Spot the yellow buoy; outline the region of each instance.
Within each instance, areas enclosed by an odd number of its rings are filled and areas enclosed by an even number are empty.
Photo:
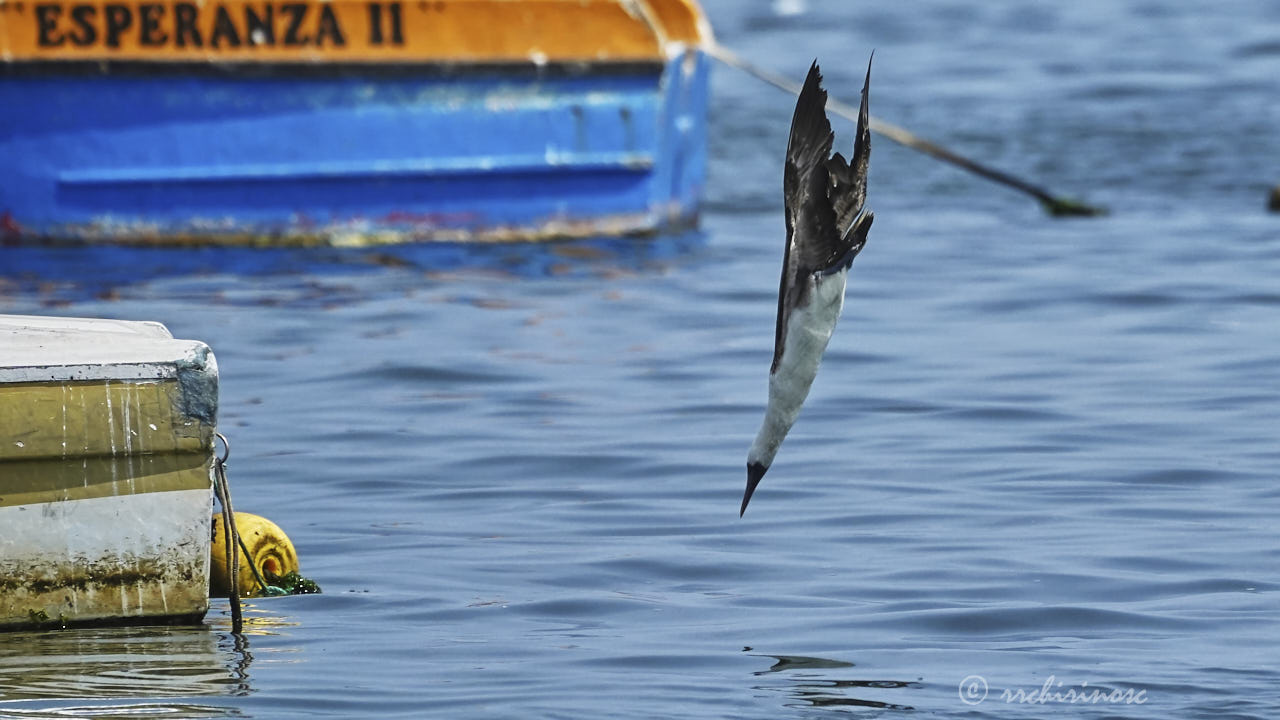
[[[239,573],[239,588],[242,597],[262,596],[263,590],[254,574],[253,567],[257,567],[264,578],[283,576],[299,570],[297,554],[289,538],[280,527],[264,517],[244,512],[234,512],[236,524],[249,556],[248,561],[241,550]],[[213,537],[211,546],[210,597],[226,597],[229,592],[229,579],[221,513],[213,516]]]

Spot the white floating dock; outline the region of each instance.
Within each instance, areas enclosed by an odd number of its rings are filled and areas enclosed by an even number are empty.
[[[0,315],[0,629],[52,623],[171,622],[198,621],[208,609],[209,544],[211,534],[213,441],[216,424],[218,377],[215,357],[204,342],[174,339],[163,325],[149,322]]]

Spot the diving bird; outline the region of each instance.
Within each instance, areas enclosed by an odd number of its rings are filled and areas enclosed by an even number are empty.
[[[743,515],[752,496],[770,466],[782,442],[795,421],[815,377],[823,355],[843,307],[847,274],[855,257],[863,249],[874,215],[864,208],[870,147],[868,100],[870,62],[863,88],[852,157],[848,163],[840,153],[831,154],[834,136],[825,111],[827,93],[821,87],[822,78],[816,59],[807,75],[794,112],[784,166],[783,183],[786,236],[779,293],[774,352],[770,373],[766,415],[747,456],[747,482],[740,511]]]

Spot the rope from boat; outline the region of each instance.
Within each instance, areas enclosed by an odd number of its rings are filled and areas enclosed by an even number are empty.
[[[226,472],[226,464],[230,454],[230,445],[226,437],[220,433],[214,433],[222,442],[225,451],[223,455],[214,459],[215,480],[214,487],[222,508],[222,517],[226,557],[228,561],[228,598],[231,607],[232,625],[232,633],[238,635],[242,632],[243,622],[239,588],[239,553],[234,549],[238,546],[244,547],[235,522]]]
[[[902,127],[870,117],[870,130],[893,142],[900,144],[961,168],[977,175],[1027,194],[1037,199],[1051,216],[1095,216],[1107,214],[1104,208],[1087,205],[1080,201],[1052,194],[1047,190],[1003,171],[988,167],[914,134]],[[786,77],[758,66],[732,50],[714,42],[703,45],[707,53],[724,63],[791,94],[799,94],[801,85]],[[831,98],[828,102],[828,110],[857,123],[858,108]]]

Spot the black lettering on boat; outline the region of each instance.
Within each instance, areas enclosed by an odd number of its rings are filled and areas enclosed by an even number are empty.
[[[194,3],[188,2],[179,2],[174,5],[175,27],[174,38],[177,47],[186,47],[190,45],[198,48],[203,47],[202,36],[197,25],[198,9]]]
[[[246,38],[250,44],[275,46],[274,13],[274,7],[269,3],[264,6],[264,12],[260,16],[250,5],[245,5]]]
[[[96,5],[77,5],[72,7],[70,14],[73,21],[77,27],[77,31],[71,33],[67,36],[75,46],[84,47],[91,45],[97,41],[98,33],[95,22],[97,13]]]
[[[304,3],[286,3],[279,6],[283,13],[289,17],[289,23],[285,31],[284,45],[289,46],[300,46],[308,44],[312,38],[299,33],[308,6]]]
[[[161,28],[160,22],[164,15],[165,5],[150,3],[145,3],[138,6],[138,11],[140,24],[139,41],[141,45],[153,47],[165,44],[169,37]]]
[[[383,43],[382,20],[382,4],[375,2],[367,3],[369,31],[369,45],[380,45]]]
[[[179,50],[209,48],[224,50],[259,47],[312,47],[341,49],[347,47],[349,40],[341,11],[359,12],[359,6],[341,6],[329,0],[290,1],[252,0],[70,0],[66,2],[42,2],[32,3],[36,46],[44,49],[71,46],[82,48],[97,47],[105,50],[140,49],[146,52],[164,48]],[[363,3],[369,16],[369,46],[404,45],[403,7],[401,2],[370,0]]]
[[[345,47],[345,38],[341,30],[337,17],[334,12],[332,4],[324,1],[321,5],[321,11],[315,38],[315,45],[324,46],[326,39],[335,47]]]
[[[391,39],[394,44],[399,45],[404,45],[404,38],[402,24],[402,7],[401,3],[397,2],[390,5],[391,25]]]
[[[380,2],[372,2],[367,4],[369,19],[370,34],[369,45],[381,45],[385,43],[383,15],[384,4]],[[402,14],[402,4],[397,2],[386,6],[390,20],[390,40],[394,45],[404,45]]]
[[[231,47],[240,47],[242,43],[238,30],[225,6],[218,5],[214,25],[210,38],[210,46],[214,48],[221,48],[224,42]]]
[[[121,4],[105,4],[104,8],[105,24],[105,43],[108,47],[115,48],[120,47],[120,38],[124,31],[131,27],[133,23],[133,12],[128,6]]]
[[[66,39],[64,35],[55,33],[58,26],[58,18],[62,9],[62,5],[50,4],[40,4],[35,6],[38,34],[38,46],[43,47],[56,47],[62,45]]]

